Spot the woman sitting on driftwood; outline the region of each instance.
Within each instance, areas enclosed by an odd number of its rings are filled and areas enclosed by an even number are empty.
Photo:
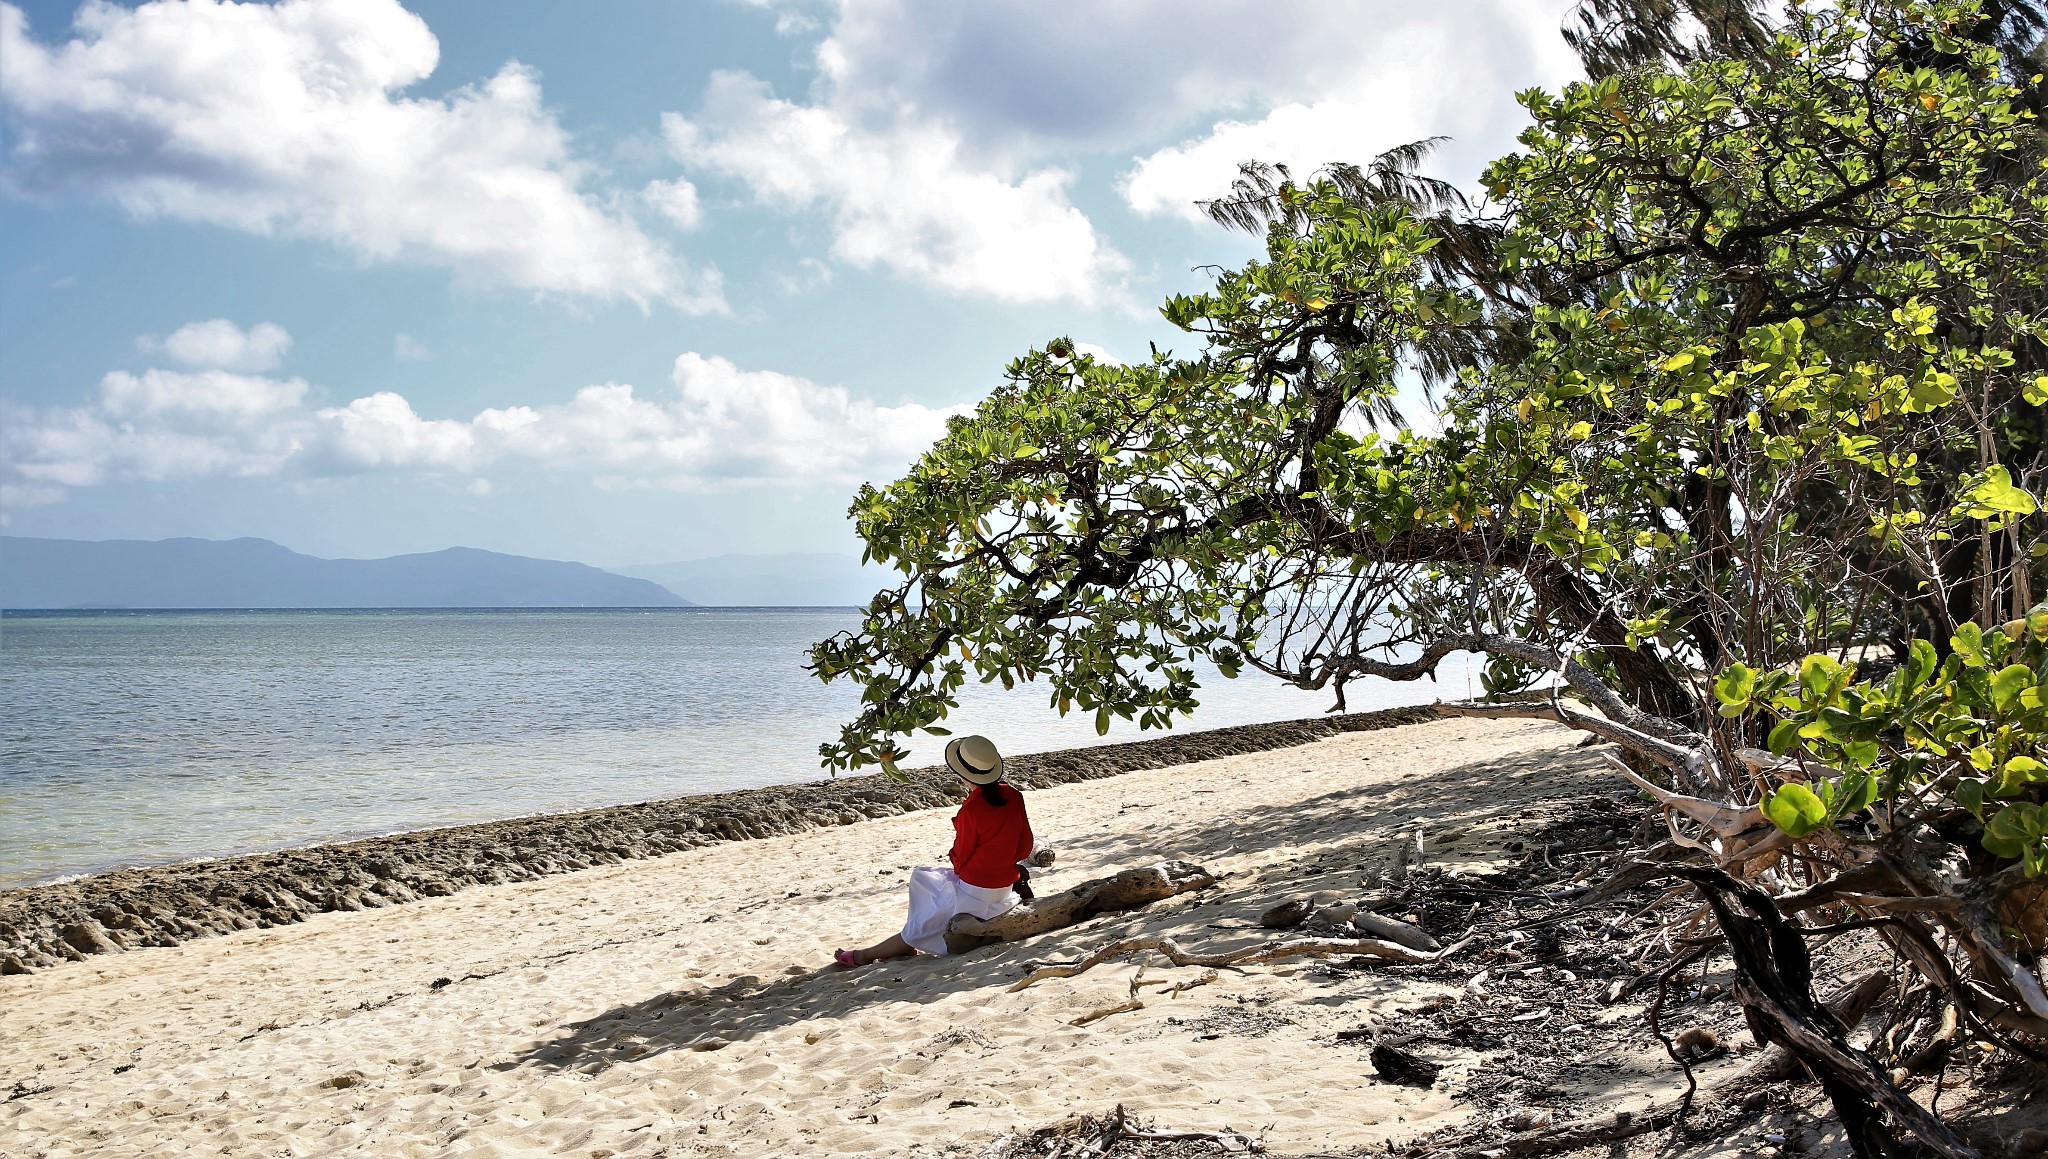
[[[949,855],[951,867],[917,867],[909,878],[909,915],[903,930],[872,946],[857,950],[837,950],[834,959],[843,969],[922,952],[942,956],[948,952],[945,934],[952,917],[965,913],[986,921],[1007,911],[1018,903],[1017,885],[1022,874],[1019,863],[1032,854],[1034,839],[1021,792],[1003,784],[1003,759],[992,742],[978,734],[952,740],[945,749],[946,765],[974,787],[953,819],[956,836]]]

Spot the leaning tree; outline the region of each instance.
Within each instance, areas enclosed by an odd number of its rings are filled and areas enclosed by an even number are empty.
[[[1281,168],[1252,166],[1212,214],[1265,232],[1265,255],[1162,307],[1190,348],[1118,366],[1057,340],[1029,353],[897,483],[861,489],[851,509],[870,556],[901,573],[853,631],[814,646],[814,672],[862,686],[864,709],[822,753],[833,768],[895,763],[907,735],[937,731],[967,680],[1040,683],[1055,708],[1161,727],[1196,705],[1198,660],[1334,693],[1361,677],[1418,680],[1454,651],[1484,654],[1489,696],[1525,698],[1472,711],[1544,715],[1620,744],[1632,778],[1666,808],[1673,845],[1723,877],[1724,927],[1743,922],[1737,890],[1763,889],[1779,908],[1866,922],[1983,1036],[2025,1053],[2048,1047],[2041,955],[2048,949],[2048,622],[2042,490],[2048,395],[2048,204],[2019,17],[1943,0],[1855,0],[1770,13],[1725,3],[1697,41],[1617,34],[1616,3],[1588,5],[1580,48],[1612,50],[1594,81],[1522,97],[1532,119],[1517,151],[1488,168],[1482,205],[1413,175],[1414,152],[1297,181]],[[1437,401],[1428,428],[1403,423],[1395,398],[1420,385]]]

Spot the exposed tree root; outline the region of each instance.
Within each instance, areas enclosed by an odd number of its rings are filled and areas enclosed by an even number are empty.
[[[1666,1106],[1653,1106],[1638,1112],[1621,1111],[1587,1118],[1517,1135],[1486,1148],[1462,1148],[1424,1152],[1418,1157],[1434,1155],[1485,1156],[1489,1159],[1530,1159],[1535,1156],[1560,1153],[1627,1139],[1665,1129],[1680,1120],[1682,1107],[1676,1103]]]
[[[1892,987],[1888,972],[1871,971],[1827,1004],[1828,1012],[1845,1031],[1854,1029]],[[1803,1069],[1797,1059],[1781,1046],[1772,1045],[1762,1056],[1721,1088],[1721,1094],[1742,1093],[1798,1076]]]
[[[1784,917],[1768,893],[1716,869],[1676,865],[1670,872],[1700,888],[1727,938],[1736,969],[1735,990],[1753,1034],[1760,1041],[1781,1046],[1812,1070],[1831,1100],[1859,1159],[1883,1159],[1896,1148],[1882,1121],[1885,1115],[1948,1159],[1979,1159],[1979,1154],[1934,1115],[1905,1095],[1867,1054],[1848,1045],[1838,1022],[1811,994],[1811,961],[1800,929]]]
[[[1686,1099],[1652,1104],[1640,1110],[1606,1113],[1483,1142],[1480,1135],[1465,1133],[1427,1143],[1403,1153],[1404,1159],[1531,1159],[1629,1139],[1667,1129],[1684,1119]],[[1730,1078],[1701,1090],[1706,1097],[1724,1103],[1737,1101],[1753,1092],[1804,1073],[1801,1063],[1782,1046],[1773,1046],[1758,1060]],[[1873,971],[1842,991],[1826,1006],[1831,1016],[1846,1027],[1854,1027],[1891,989],[1891,976],[1885,971]]]

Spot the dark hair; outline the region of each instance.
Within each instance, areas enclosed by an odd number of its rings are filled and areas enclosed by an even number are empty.
[[[999,808],[1007,805],[1010,799],[1002,791],[1003,787],[1000,782],[994,782],[981,787],[985,798],[991,805]]]

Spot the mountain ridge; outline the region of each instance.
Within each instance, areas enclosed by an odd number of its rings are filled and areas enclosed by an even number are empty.
[[[0,535],[0,608],[15,610],[249,608],[600,607],[686,607],[695,605],[649,579],[621,575],[572,561],[544,560],[464,547],[370,559],[328,559],[300,553],[255,536],[221,541],[188,537],[159,540],[73,540]]]

